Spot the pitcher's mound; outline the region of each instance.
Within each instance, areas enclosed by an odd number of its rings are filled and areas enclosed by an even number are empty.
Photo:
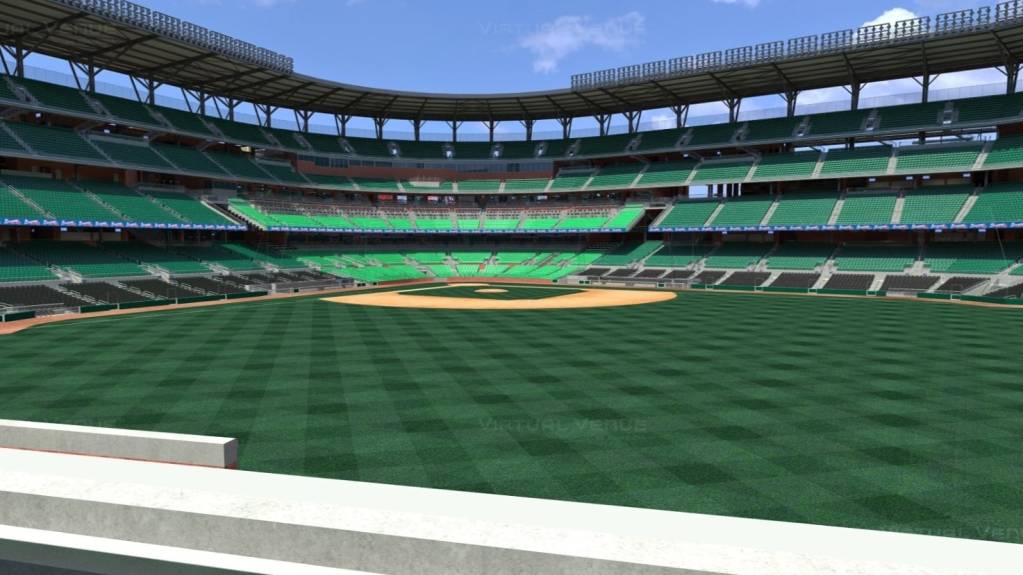
[[[485,288],[481,289],[475,290],[475,293],[486,294],[501,294],[508,293],[508,290],[504,289],[496,288]]]

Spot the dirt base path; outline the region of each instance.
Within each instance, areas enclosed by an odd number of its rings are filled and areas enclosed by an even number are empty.
[[[525,310],[548,309],[571,309],[628,306],[668,301],[675,299],[676,292],[655,291],[589,289],[583,291],[546,299],[502,300],[469,298],[437,297],[422,295],[416,295],[405,290],[388,292],[348,295],[337,297],[323,298],[329,302],[353,305],[400,308],[476,310]]]

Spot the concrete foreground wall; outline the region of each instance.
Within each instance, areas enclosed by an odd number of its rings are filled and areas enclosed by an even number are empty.
[[[553,573],[611,575],[801,575],[805,574],[880,575],[1019,575],[1016,566],[1023,564],[1023,546],[964,540],[509,497],[56,454],[0,449],[0,524],[32,529],[236,556],[390,575],[517,575]]]
[[[225,468],[232,468],[237,466],[237,439],[228,438],[139,431],[130,430],[6,420],[0,420],[0,448],[20,449],[169,463]]]

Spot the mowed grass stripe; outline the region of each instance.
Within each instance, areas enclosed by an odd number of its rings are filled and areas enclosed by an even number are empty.
[[[1006,310],[868,300],[685,293],[671,302],[623,308],[536,311],[422,310],[337,305],[310,298],[67,322],[4,337],[0,349],[0,417],[240,437],[244,469],[717,514],[1022,542],[1014,526],[1023,510],[1018,464],[1023,458],[1023,385],[1019,381],[1018,350],[1023,348],[1019,314]]]

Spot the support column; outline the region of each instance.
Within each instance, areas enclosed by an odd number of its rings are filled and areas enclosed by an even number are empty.
[[[850,94],[851,100],[851,110],[859,110],[860,97],[862,90],[866,85],[866,83],[862,83],[855,81],[845,90]]]
[[[623,115],[628,121],[628,134],[635,134],[638,129],[638,125],[642,115],[642,111],[630,111],[628,112],[624,112]]]
[[[1005,66],[999,69],[1006,77],[1006,94],[1009,95],[1016,93],[1016,87],[1018,82],[1021,65],[1019,62],[1013,59],[1007,59]]]
[[[486,121],[482,122],[488,130],[489,142],[493,145],[496,128],[498,126],[499,122],[491,119]]]
[[[722,102],[727,106],[729,113],[729,123],[737,123],[739,114],[741,108],[742,98],[730,98]]]
[[[272,116],[279,108],[264,104],[257,104],[253,103],[253,107],[258,121],[260,125],[266,128],[272,128]]]
[[[597,121],[599,128],[599,136],[607,136],[612,116],[611,114],[598,114],[593,117]]]
[[[375,128],[376,136],[377,140],[382,140],[384,127],[389,120],[388,118],[374,117],[373,120]]]
[[[416,119],[412,120],[409,120],[412,125],[414,134],[414,140],[418,142],[421,140],[421,129],[425,121],[421,119]]]
[[[163,86],[163,84],[151,79],[129,76],[135,94],[138,101],[144,104],[155,105],[155,93],[157,89]]]
[[[686,126],[689,110],[689,104],[680,104],[674,105],[669,108],[674,112],[676,119],[676,129],[680,129]]]
[[[533,132],[533,128],[535,124],[535,119],[526,119],[524,120],[520,120],[520,124],[524,127],[526,135],[526,141],[532,141]]]
[[[921,103],[929,103],[929,93],[930,87],[940,75],[932,75],[926,71],[919,80],[912,78],[921,88]]]
[[[454,120],[452,121],[447,121],[446,124],[451,128],[452,134],[452,142],[455,143],[458,141],[457,134],[458,134],[458,130],[463,123],[463,121]]]
[[[799,91],[791,90],[781,94],[786,103],[787,115],[790,118],[795,116],[795,114]]]
[[[24,77],[24,61],[32,52],[24,49],[21,45],[9,46],[0,46],[3,53],[6,53],[14,62],[14,70],[9,69],[7,62],[2,58],[5,73],[17,77]]]
[[[68,61],[73,76],[79,89],[91,93],[95,93],[95,80],[100,70],[92,64],[84,64],[72,61]],[[85,81],[84,86],[79,76],[80,71],[85,77]]]
[[[558,123],[562,126],[563,135],[563,139],[567,140],[570,136],[573,119],[572,117],[560,117],[556,119]]]
[[[339,136],[343,138],[347,137],[347,126],[348,122],[352,119],[352,115],[339,114],[335,114],[334,116],[336,128]]]
[[[315,112],[310,111],[294,110],[294,112],[296,119],[296,123],[299,127],[300,131],[307,133],[309,132],[309,121]]]

